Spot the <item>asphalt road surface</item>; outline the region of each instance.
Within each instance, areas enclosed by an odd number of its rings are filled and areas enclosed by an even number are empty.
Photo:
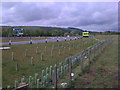
[[[34,43],[43,43],[47,41],[48,42],[53,42],[62,41],[69,40],[73,40],[78,39],[83,37],[53,37],[50,39],[36,40],[35,40],[31,42]],[[32,41],[18,41],[19,42],[11,42],[11,45],[15,45],[24,44],[28,44]],[[0,45],[9,45],[9,42],[5,42],[7,43],[0,43]]]

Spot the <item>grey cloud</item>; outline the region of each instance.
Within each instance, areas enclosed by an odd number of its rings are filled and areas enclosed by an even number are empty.
[[[92,29],[104,27],[102,28],[104,29],[106,25],[106,28],[110,27],[112,30],[112,28],[116,28],[117,30],[117,6],[118,8],[117,3],[104,3],[106,2],[100,3],[85,3],[81,2],[73,3],[68,2],[60,3],[58,2],[54,3],[42,3],[24,2],[20,3],[16,2],[18,3],[4,3],[3,6],[3,24],[14,25],[18,24],[19,25],[24,25],[22,24],[29,25],[47,25],[66,26],[74,26],[76,27]]]

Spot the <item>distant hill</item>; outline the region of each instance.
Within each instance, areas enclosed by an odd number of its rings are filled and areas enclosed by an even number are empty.
[[[25,30],[63,30],[65,32],[70,32],[74,30],[75,31],[79,31],[83,32],[83,30],[81,29],[76,28],[72,27],[65,28],[57,27],[50,27],[36,26],[2,26],[3,31],[5,29],[6,30],[12,28],[23,28]]]
[[[45,32],[51,32],[56,30],[59,31],[63,31],[65,33],[70,33],[74,34],[72,33],[77,34],[77,33],[80,34],[84,31],[81,29],[80,29],[72,27],[65,28],[59,27],[52,27],[38,26],[2,26],[2,32],[3,36],[8,36],[8,31],[9,33],[10,34],[11,33],[12,34],[12,29],[15,28],[23,28],[25,32],[28,31],[33,32],[37,32],[35,31],[39,32],[43,31],[43,32],[47,31]],[[11,35],[10,35],[10,36],[11,36]]]
[[[68,27],[68,29],[75,30],[77,30],[83,32],[84,30],[72,27]]]
[[[109,34],[120,34],[120,32],[116,32],[110,31],[100,32],[92,31],[84,30],[78,28],[72,27],[65,28],[61,27],[52,27],[38,26],[0,26],[0,36],[6,37],[11,36],[13,36],[12,32],[13,28],[23,28],[24,30],[24,36],[61,36],[72,35],[70,36],[82,35],[82,33],[83,31],[87,31],[91,34],[95,34],[93,35],[98,34],[106,34],[104,35]]]

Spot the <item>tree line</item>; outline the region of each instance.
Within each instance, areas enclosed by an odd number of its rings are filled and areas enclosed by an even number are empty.
[[[43,29],[45,28],[40,29],[34,28],[33,29],[23,28],[24,29],[23,32],[24,34],[22,35],[26,37],[27,36],[65,36],[70,35],[71,36],[82,35],[82,32],[78,30],[66,29],[62,28],[64,29],[60,28],[56,29],[58,28],[53,28],[51,29],[53,30],[49,30],[52,28],[48,28]],[[3,27],[2,30],[1,34],[2,32],[1,36],[4,37],[10,37],[14,36],[13,33],[13,27]]]
[[[82,35],[83,30],[84,31],[86,31],[88,30],[84,30],[75,28],[67,27],[69,28],[64,28],[50,27],[46,27],[32,26],[26,26],[22,27],[22,26],[17,27],[3,26],[4,27],[0,28],[0,36],[5,37],[10,37],[14,36],[13,33],[13,28],[23,28],[24,29],[23,32],[24,34],[22,35],[26,37],[29,36],[67,36],[68,35],[73,36]],[[109,35],[120,34],[120,32],[108,31],[103,32],[87,31],[90,32],[90,34],[97,35],[97,34],[104,35]]]

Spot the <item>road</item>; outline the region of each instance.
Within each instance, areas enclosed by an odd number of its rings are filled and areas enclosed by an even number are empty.
[[[50,39],[36,40],[32,41],[32,43],[43,43],[47,41],[48,42],[57,42],[57,40],[60,41],[65,41],[65,39],[68,40],[72,39],[71,40],[82,38],[83,37],[53,37]],[[24,44],[29,44],[31,42],[29,41],[20,41],[16,42],[11,42],[11,45],[15,45]],[[9,42],[5,42],[7,43],[0,43],[0,45],[9,45]]]

